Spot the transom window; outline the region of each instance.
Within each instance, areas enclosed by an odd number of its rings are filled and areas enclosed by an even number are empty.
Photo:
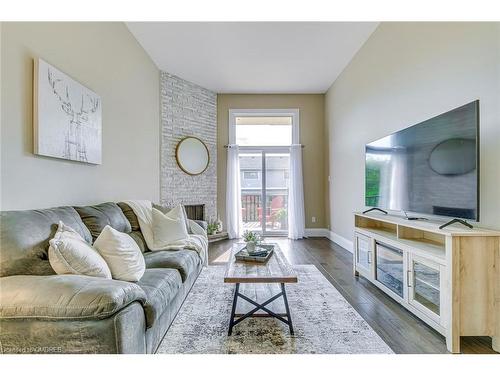
[[[297,109],[248,110],[239,110],[233,109],[229,112],[230,120],[229,143],[238,145],[242,147],[287,147],[295,143],[299,143],[298,124],[298,117],[299,113]]]
[[[246,117],[236,117],[235,121],[236,135],[236,143],[241,146],[288,146],[292,144],[292,116],[286,116],[262,117],[258,116],[250,116]]]

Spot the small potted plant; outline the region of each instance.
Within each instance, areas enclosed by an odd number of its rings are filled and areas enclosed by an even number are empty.
[[[218,223],[217,223],[214,221],[210,221],[207,225],[207,235],[213,235],[217,233],[218,229]]]
[[[243,238],[246,243],[246,247],[249,254],[250,254],[256,251],[256,246],[260,243],[261,239],[260,235],[256,234],[258,233],[252,232],[248,230],[244,232],[243,237]]]

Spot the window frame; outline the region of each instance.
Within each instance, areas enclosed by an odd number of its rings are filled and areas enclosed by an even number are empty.
[[[229,144],[236,144],[236,117],[284,117],[288,116],[292,118],[292,144],[299,144],[300,142],[299,121],[300,113],[298,108],[294,109],[229,109],[229,128],[228,137]],[[239,145],[239,148],[243,150],[262,149],[271,149],[276,150],[283,149],[289,150],[290,146],[277,145],[275,146],[243,146]]]

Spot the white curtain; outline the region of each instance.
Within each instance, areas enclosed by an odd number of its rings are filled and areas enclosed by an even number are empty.
[[[302,146],[299,144],[293,144],[290,148],[289,194],[288,201],[288,225],[289,229],[288,234],[288,238],[293,239],[300,239],[304,237],[305,231],[305,222],[304,203],[303,184],[302,161]]]
[[[241,234],[242,222],[242,215],[240,181],[239,152],[239,149],[237,145],[228,145],[227,166],[226,198],[226,223],[229,239],[239,238]]]

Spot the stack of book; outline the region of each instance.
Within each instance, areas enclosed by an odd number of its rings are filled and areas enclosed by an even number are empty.
[[[262,248],[258,248],[253,252],[248,254],[255,257],[266,257],[269,252],[269,250]]]

